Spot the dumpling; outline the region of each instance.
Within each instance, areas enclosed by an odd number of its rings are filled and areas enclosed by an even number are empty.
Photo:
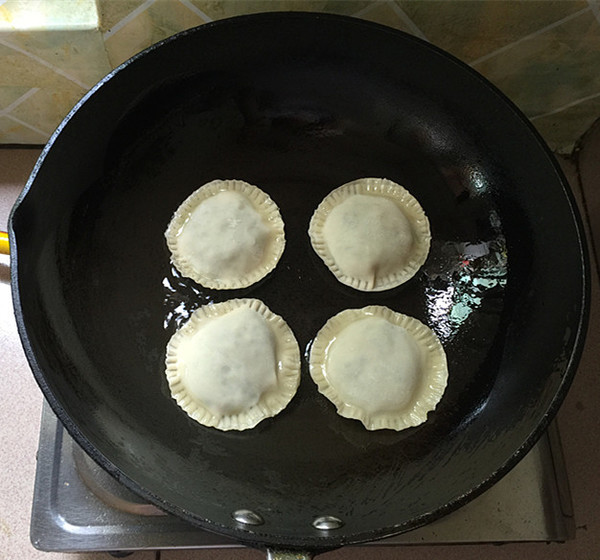
[[[318,333],[312,345],[310,353],[310,373],[320,392],[333,402],[341,416],[360,420],[368,430],[387,429],[400,430],[426,422],[428,412],[434,410],[442,397],[447,383],[448,371],[444,349],[433,331],[416,319],[393,311],[385,306],[369,306],[361,309],[347,309],[330,318]]]
[[[309,234],[313,248],[340,282],[361,291],[380,291],[393,288],[411,279],[427,259],[431,240],[429,222],[423,210],[415,198],[403,187],[387,179],[365,178],[353,181],[335,189],[322,201],[312,216],[309,228]]]
[[[300,378],[300,355],[297,341],[284,319],[275,314],[259,299],[230,299],[222,303],[206,305],[196,310],[188,321],[169,340],[166,355],[166,375],[172,396],[189,416],[203,425],[225,430],[243,430],[252,428],[265,418],[274,416],[284,409],[296,393]]]
[[[221,289],[234,289],[248,287],[261,279],[276,267],[285,247],[284,224],[277,206],[269,196],[256,186],[237,180],[215,180],[194,191],[177,209],[170,222],[165,234],[173,263],[180,273],[208,288]]]

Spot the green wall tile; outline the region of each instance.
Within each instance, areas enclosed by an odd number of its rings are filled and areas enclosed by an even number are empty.
[[[523,41],[474,66],[480,72],[501,89],[530,117],[547,113],[579,99],[600,92],[600,24],[592,12],[589,11],[557,27]]]
[[[67,77],[57,73],[51,68],[21,52],[15,50],[0,43],[0,85],[5,86],[28,87],[52,87],[58,84],[64,85],[70,81]]]
[[[41,89],[16,107],[9,114],[25,122],[34,124],[39,129],[47,133],[51,134],[58,125],[71,109],[81,98],[85,92],[75,86],[62,89]]]
[[[245,14],[278,11],[308,11],[323,12],[352,15],[373,3],[367,0],[191,0],[192,4],[201,10],[214,20]]]
[[[5,109],[20,98],[32,88],[25,86],[9,86],[0,84],[0,111]]]
[[[143,5],[145,0],[97,0],[98,10],[100,18],[100,27],[103,32],[107,31],[117,24],[127,16]]]
[[[532,121],[534,125],[548,144],[552,150],[562,153],[570,153],[575,143],[591,126],[600,116],[600,94],[599,96],[563,110],[557,113],[537,118]]]
[[[10,117],[0,115],[0,144],[43,144],[47,141],[48,137],[44,134],[32,129],[25,125],[17,122],[9,118]]]
[[[105,38],[105,45],[111,65],[114,67],[153,44],[183,30],[200,25],[207,22],[199,14],[179,2],[171,0],[160,0],[150,5],[147,9],[136,14],[111,35]]]
[[[385,2],[387,3],[376,3],[370,10],[364,10],[364,13],[360,13],[358,17],[364,20],[385,25],[405,32],[411,32],[410,28],[406,23],[394,9],[391,3]]]
[[[476,59],[589,6],[587,2],[575,0],[550,1],[546,0],[453,0],[449,1],[439,0],[426,1],[418,0],[398,0],[398,5],[432,43],[444,49],[465,61],[470,62]]]

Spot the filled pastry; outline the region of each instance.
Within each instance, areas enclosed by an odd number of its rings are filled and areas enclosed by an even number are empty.
[[[266,418],[274,416],[283,410],[294,396],[300,381],[300,355],[297,342],[287,323],[258,299],[232,299],[222,303],[205,305],[196,310],[188,321],[169,340],[166,355],[166,374],[171,393],[178,404],[191,418],[204,425],[224,430],[243,430],[252,428]]]
[[[333,402],[340,416],[360,420],[368,430],[387,429],[400,430],[426,422],[428,412],[434,410],[442,397],[447,383],[448,371],[444,349],[433,331],[416,319],[393,311],[384,306],[369,306],[361,309],[347,309],[330,318],[317,334],[310,351],[310,373],[320,392]]]
[[[285,247],[284,224],[277,206],[269,196],[256,186],[237,180],[215,180],[194,191],[179,207],[174,214],[165,233],[173,264],[181,274],[208,288],[229,289],[245,288],[260,280],[276,267]]]
[[[380,291],[393,288],[411,279],[427,259],[431,240],[429,221],[417,200],[403,187],[387,179],[365,178],[353,181],[335,189],[323,199],[310,220],[309,234],[314,250],[340,282],[362,291]]]

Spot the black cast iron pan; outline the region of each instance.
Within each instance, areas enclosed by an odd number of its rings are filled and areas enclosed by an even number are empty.
[[[317,551],[407,531],[441,516],[475,496],[509,470],[533,444],[556,411],[571,381],[583,344],[588,302],[588,266],[580,222],[565,180],[543,142],[514,106],[477,74],[438,49],[397,31],[353,19],[317,14],[262,14],[209,24],[169,39],[124,64],[94,88],[67,118],[49,142],[11,216],[12,278],[16,312],[23,343],[37,381],[62,422],[85,450],[120,481],[160,507],[191,522],[252,545]],[[165,345],[177,326],[199,305],[245,295],[261,299],[289,322],[303,350],[329,317],[346,308],[378,303],[419,318],[438,333],[448,355],[450,379],[443,401],[423,426],[400,432],[366,432],[359,423],[339,417],[310,380],[305,363],[299,392],[285,412],[244,433],[226,433],[202,427],[187,417],[170,398],[163,373]],[[387,177],[409,188],[430,216],[434,244],[425,267],[405,286],[383,293],[367,294],[339,285],[312,251],[306,231],[312,211],[330,190],[355,177]],[[193,189],[215,178],[240,178],[262,187],[280,206],[289,242],[277,269],[260,284],[239,292],[209,291],[178,275],[171,267],[163,233],[174,210]],[[231,515],[246,508],[262,517],[262,525],[243,525]],[[312,525],[322,515],[341,519],[342,527],[326,530]]]

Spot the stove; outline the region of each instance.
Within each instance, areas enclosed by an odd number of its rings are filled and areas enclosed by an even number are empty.
[[[199,529],[146,503],[121,485],[86,455],[67,433],[48,405],[44,402],[39,442],[30,534],[33,545],[43,551],[67,552],[102,551],[117,554],[150,549],[233,548],[241,545],[225,537]],[[499,482],[473,501],[445,517],[426,526],[397,536],[360,546],[468,543],[499,543],[525,541],[563,541],[574,538],[575,528],[570,495],[557,426],[552,423],[546,433],[523,460]]]

